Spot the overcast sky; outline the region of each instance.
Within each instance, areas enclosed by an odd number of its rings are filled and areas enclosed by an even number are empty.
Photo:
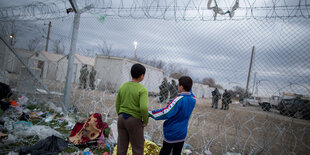
[[[94,1],[96,6],[110,6],[116,8],[101,10],[96,7],[90,12],[83,13],[81,17],[77,48],[85,54],[85,49],[91,49],[94,53],[87,53],[94,55],[96,46],[103,41],[107,41],[120,56],[133,57],[134,49],[133,41],[138,41],[136,53],[139,58],[154,60],[161,60],[189,70],[191,76],[195,79],[201,79],[205,77],[211,77],[225,88],[236,86],[245,87],[252,49],[255,45],[255,53],[250,86],[252,88],[255,74],[258,85],[254,91],[270,95],[285,91],[307,94],[310,95],[310,25],[309,18],[291,18],[287,19],[271,18],[276,15],[301,15],[306,11],[301,9],[298,14],[298,9],[286,10],[280,9],[276,12],[258,8],[274,5],[272,0],[257,1],[240,1],[240,9],[236,11],[235,18],[230,19],[227,14],[224,16],[218,15],[217,20],[213,22],[213,14],[212,10],[180,12],[166,12],[166,20],[162,19],[162,14],[149,12],[147,14],[135,11],[118,12],[118,15],[131,16],[131,17],[122,18],[115,16],[117,8],[130,8],[142,6],[165,6],[169,11],[174,4],[170,0],[160,1],[156,4],[152,1],[128,1],[121,3],[108,1],[104,4],[100,1]],[[16,22],[18,34],[16,47],[27,47],[27,40],[42,36],[40,29],[47,28],[48,21],[29,21],[23,22]],[[51,39],[55,40],[60,39],[69,51],[72,30],[73,14],[57,13],[65,18],[52,20]],[[0,4],[2,8],[14,6],[14,7],[28,5],[32,1],[2,0]],[[206,7],[208,1],[198,1],[194,0],[188,1],[178,1],[178,6],[199,7]],[[236,0],[218,0],[218,5],[225,11],[231,8]],[[281,0],[276,6],[297,6],[298,2]],[[55,7],[64,10],[70,6],[69,2],[56,1],[59,6]],[[253,13],[255,17],[265,16],[267,18],[251,19],[242,19],[242,17],[252,17],[248,14]],[[89,1],[78,3],[80,9],[87,5]],[[175,14],[184,20],[173,20]],[[199,14],[204,16],[205,21],[201,21]],[[251,11],[248,6],[257,7]],[[42,1],[48,4],[52,1]],[[196,16],[196,20],[189,20]],[[152,19],[155,17],[161,17],[160,19]],[[103,21],[98,18],[105,17]]]

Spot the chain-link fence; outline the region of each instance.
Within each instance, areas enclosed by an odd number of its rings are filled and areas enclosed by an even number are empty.
[[[74,9],[68,1],[46,2],[14,6],[9,5],[0,11],[1,27],[1,82],[9,84],[17,95],[25,94],[32,102],[43,104],[52,102],[72,113],[75,109],[81,113],[88,114],[95,112],[103,114],[105,121],[110,123],[118,118],[115,109],[115,99],[118,88],[125,82],[131,80],[129,71],[132,65],[138,62],[144,64],[147,70],[143,84],[149,91],[149,109],[153,110],[165,107],[177,93],[178,78],[183,75],[189,75],[195,81],[192,90],[197,102],[189,123],[185,147],[195,154],[207,154],[209,150],[214,154],[236,153],[245,154],[307,154],[310,150],[309,132],[310,106],[310,41],[309,2],[305,1],[288,2],[284,0],[268,2],[230,0],[188,1],[122,1],[116,2],[90,0],[76,3],[80,12],[77,42],[73,64],[70,68],[72,73],[69,105],[64,104],[66,93],[65,89],[67,73],[73,37]],[[161,146],[163,139],[162,121],[155,121],[150,118],[150,123],[145,129],[145,136]],[[215,96],[212,92],[218,87],[218,99],[214,100]],[[229,99],[224,97],[225,89],[229,95]],[[224,109],[222,102],[230,102]]]

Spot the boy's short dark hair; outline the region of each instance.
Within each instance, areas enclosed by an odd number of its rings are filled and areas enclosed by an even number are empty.
[[[185,91],[190,91],[192,88],[193,83],[192,79],[188,76],[183,76],[179,78],[179,84],[181,87],[182,85]]]
[[[132,77],[137,79],[138,78],[143,74],[145,74],[146,70],[146,68],[142,65],[138,63],[134,64],[131,68],[131,75]]]

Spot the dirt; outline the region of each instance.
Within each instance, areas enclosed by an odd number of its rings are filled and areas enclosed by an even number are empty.
[[[211,99],[197,99],[197,103],[189,122],[188,132],[187,137],[185,142],[187,147],[195,154],[203,154],[204,151],[209,149],[213,154],[222,154],[226,152],[232,152],[244,154],[307,154],[310,150],[310,121],[298,119],[280,115],[279,112],[273,109],[269,112],[264,111],[259,107],[248,106],[244,107],[239,104],[235,104],[236,100],[231,104],[229,110],[211,109]],[[115,111],[115,99],[116,95],[107,91],[89,90],[80,89],[75,85],[71,92],[72,95],[70,107],[75,106],[79,112],[87,114],[94,112],[103,114],[103,120],[109,123],[118,118]],[[145,130],[145,136],[161,146],[163,138],[162,127],[163,121],[154,121],[151,117],[149,123]],[[165,107],[166,104],[157,103],[159,97],[149,97],[149,109],[151,110]],[[54,84],[49,82],[49,87],[52,91],[63,92],[64,87],[62,83]],[[63,100],[62,95],[47,96],[48,99],[60,104]],[[222,105],[219,102],[219,107]]]
[[[248,106],[244,107],[240,104],[234,104],[236,101],[231,104],[229,110],[211,109],[211,99],[197,99],[197,103],[190,120],[189,124],[187,137],[185,142],[189,148],[196,154],[200,154],[209,149],[214,154],[222,154],[226,152],[234,152],[243,154],[307,154],[310,150],[310,135],[309,133],[310,121],[292,118],[280,115],[279,112],[273,109],[269,112],[264,111],[259,107]],[[107,92],[81,90],[77,89],[72,93],[75,94],[74,101],[80,112],[98,112],[104,114],[105,120],[109,123],[118,118],[115,112],[115,95]],[[156,121],[150,118],[149,124],[145,129],[145,133],[153,141],[161,146],[163,138],[162,127],[163,121]],[[149,110],[166,107],[166,104],[157,103],[159,98],[149,97]],[[219,107],[222,105],[219,102]]]

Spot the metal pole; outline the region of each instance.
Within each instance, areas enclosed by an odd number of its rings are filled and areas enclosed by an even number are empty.
[[[14,41],[15,37],[14,33],[13,33],[11,34],[10,35],[10,45],[13,47],[15,43],[14,44],[15,39]]]
[[[68,63],[66,80],[64,96],[64,103],[65,113],[67,113],[67,108],[70,101],[71,92],[72,74],[74,60],[76,48],[76,45],[78,37],[78,32],[80,20],[80,12],[76,12],[74,16],[73,29],[72,33],[72,37],[70,49],[70,52],[68,56]]]
[[[45,51],[48,51],[48,46],[50,34],[51,22],[50,20],[48,26],[48,31],[46,43]]]
[[[136,48],[135,46],[134,53],[134,60],[136,60]]]
[[[136,52],[137,44],[138,44],[135,40],[134,45],[134,60],[136,60]]]
[[[246,86],[245,97],[249,96],[248,95],[248,88],[250,77],[252,67],[253,57],[255,49],[255,46],[253,46],[252,51],[250,63],[248,74],[247,82]]]
[[[10,45],[13,46],[13,40],[14,38],[12,34],[10,37]]]
[[[254,75],[254,79],[252,91],[252,94],[254,94],[254,89],[256,82],[256,78],[257,72],[255,72]]]

